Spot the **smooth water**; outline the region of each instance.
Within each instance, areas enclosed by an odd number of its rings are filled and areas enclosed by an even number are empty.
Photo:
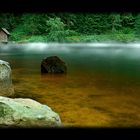
[[[0,59],[10,63],[12,70],[12,78],[15,90],[15,95],[14,97],[31,98],[49,106],[60,115],[62,122],[64,126],[101,127],[139,127],[140,125],[140,52],[140,44],[119,44],[115,43],[113,44],[109,43],[81,44],[54,44],[32,43],[33,44],[1,45],[0,48]],[[62,59],[67,63],[68,71],[66,75],[55,75],[49,74],[41,75],[40,68],[41,60],[44,58],[52,55],[56,55]]]

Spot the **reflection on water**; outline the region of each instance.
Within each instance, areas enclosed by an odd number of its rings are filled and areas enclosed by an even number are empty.
[[[67,126],[77,126],[108,127],[123,127],[140,126],[140,104],[139,100],[140,96],[140,44],[69,44],[45,44],[39,43],[37,44],[27,44],[3,46],[0,47],[0,59],[7,61],[11,64],[12,70],[12,76],[16,94],[15,93],[15,97],[19,97],[30,98],[34,99],[51,107],[54,111],[58,112],[62,120],[62,123]],[[51,56],[52,55],[56,55],[63,59],[67,63],[68,67],[68,73],[65,75],[53,75],[49,74],[41,75],[40,68],[41,60],[45,57]]]

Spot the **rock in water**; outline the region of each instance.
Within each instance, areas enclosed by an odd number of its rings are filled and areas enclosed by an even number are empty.
[[[59,126],[61,125],[61,121],[59,115],[53,111],[52,110],[51,108],[46,105],[43,105],[31,99],[27,99],[19,98],[12,99],[7,97],[4,97],[0,96],[0,127],[21,127],[25,128],[38,127],[54,127]]]
[[[62,61],[59,57],[55,56],[50,56],[52,57],[47,57],[47,58],[42,60],[41,65],[41,72],[44,73],[66,73],[67,71],[67,67],[65,63],[65,62]]]
[[[10,96],[15,93],[14,92],[14,91],[12,83],[11,74],[11,69],[8,62],[0,60],[0,95],[3,96]]]

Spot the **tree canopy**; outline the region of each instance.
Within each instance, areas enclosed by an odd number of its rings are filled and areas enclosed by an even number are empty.
[[[13,40],[17,40],[22,37],[29,36],[38,35],[47,36],[49,42],[50,41],[61,41],[66,40],[66,36],[79,35],[97,35],[117,32],[121,32],[125,34],[132,32],[133,32],[138,36],[139,36],[140,30],[140,14],[124,13],[25,13],[19,14],[4,13],[0,14],[0,27],[3,27],[7,29],[11,32],[11,39]]]

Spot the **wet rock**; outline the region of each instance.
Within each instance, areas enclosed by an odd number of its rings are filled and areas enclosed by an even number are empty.
[[[1,60],[0,61],[0,96],[10,96],[15,93],[14,92],[14,91],[12,83],[11,74],[11,69],[9,63],[5,61]]]
[[[60,57],[54,56],[50,56],[52,57],[47,57],[47,58],[42,60],[41,65],[41,73],[66,73],[67,72],[67,68],[66,63],[59,58]]]
[[[59,126],[61,125],[61,121],[59,115],[53,111],[52,110],[51,108],[46,105],[43,105],[31,99],[27,99],[19,98],[12,99],[7,97],[4,97],[0,96],[0,127],[24,127],[28,128],[35,127],[54,127]]]

